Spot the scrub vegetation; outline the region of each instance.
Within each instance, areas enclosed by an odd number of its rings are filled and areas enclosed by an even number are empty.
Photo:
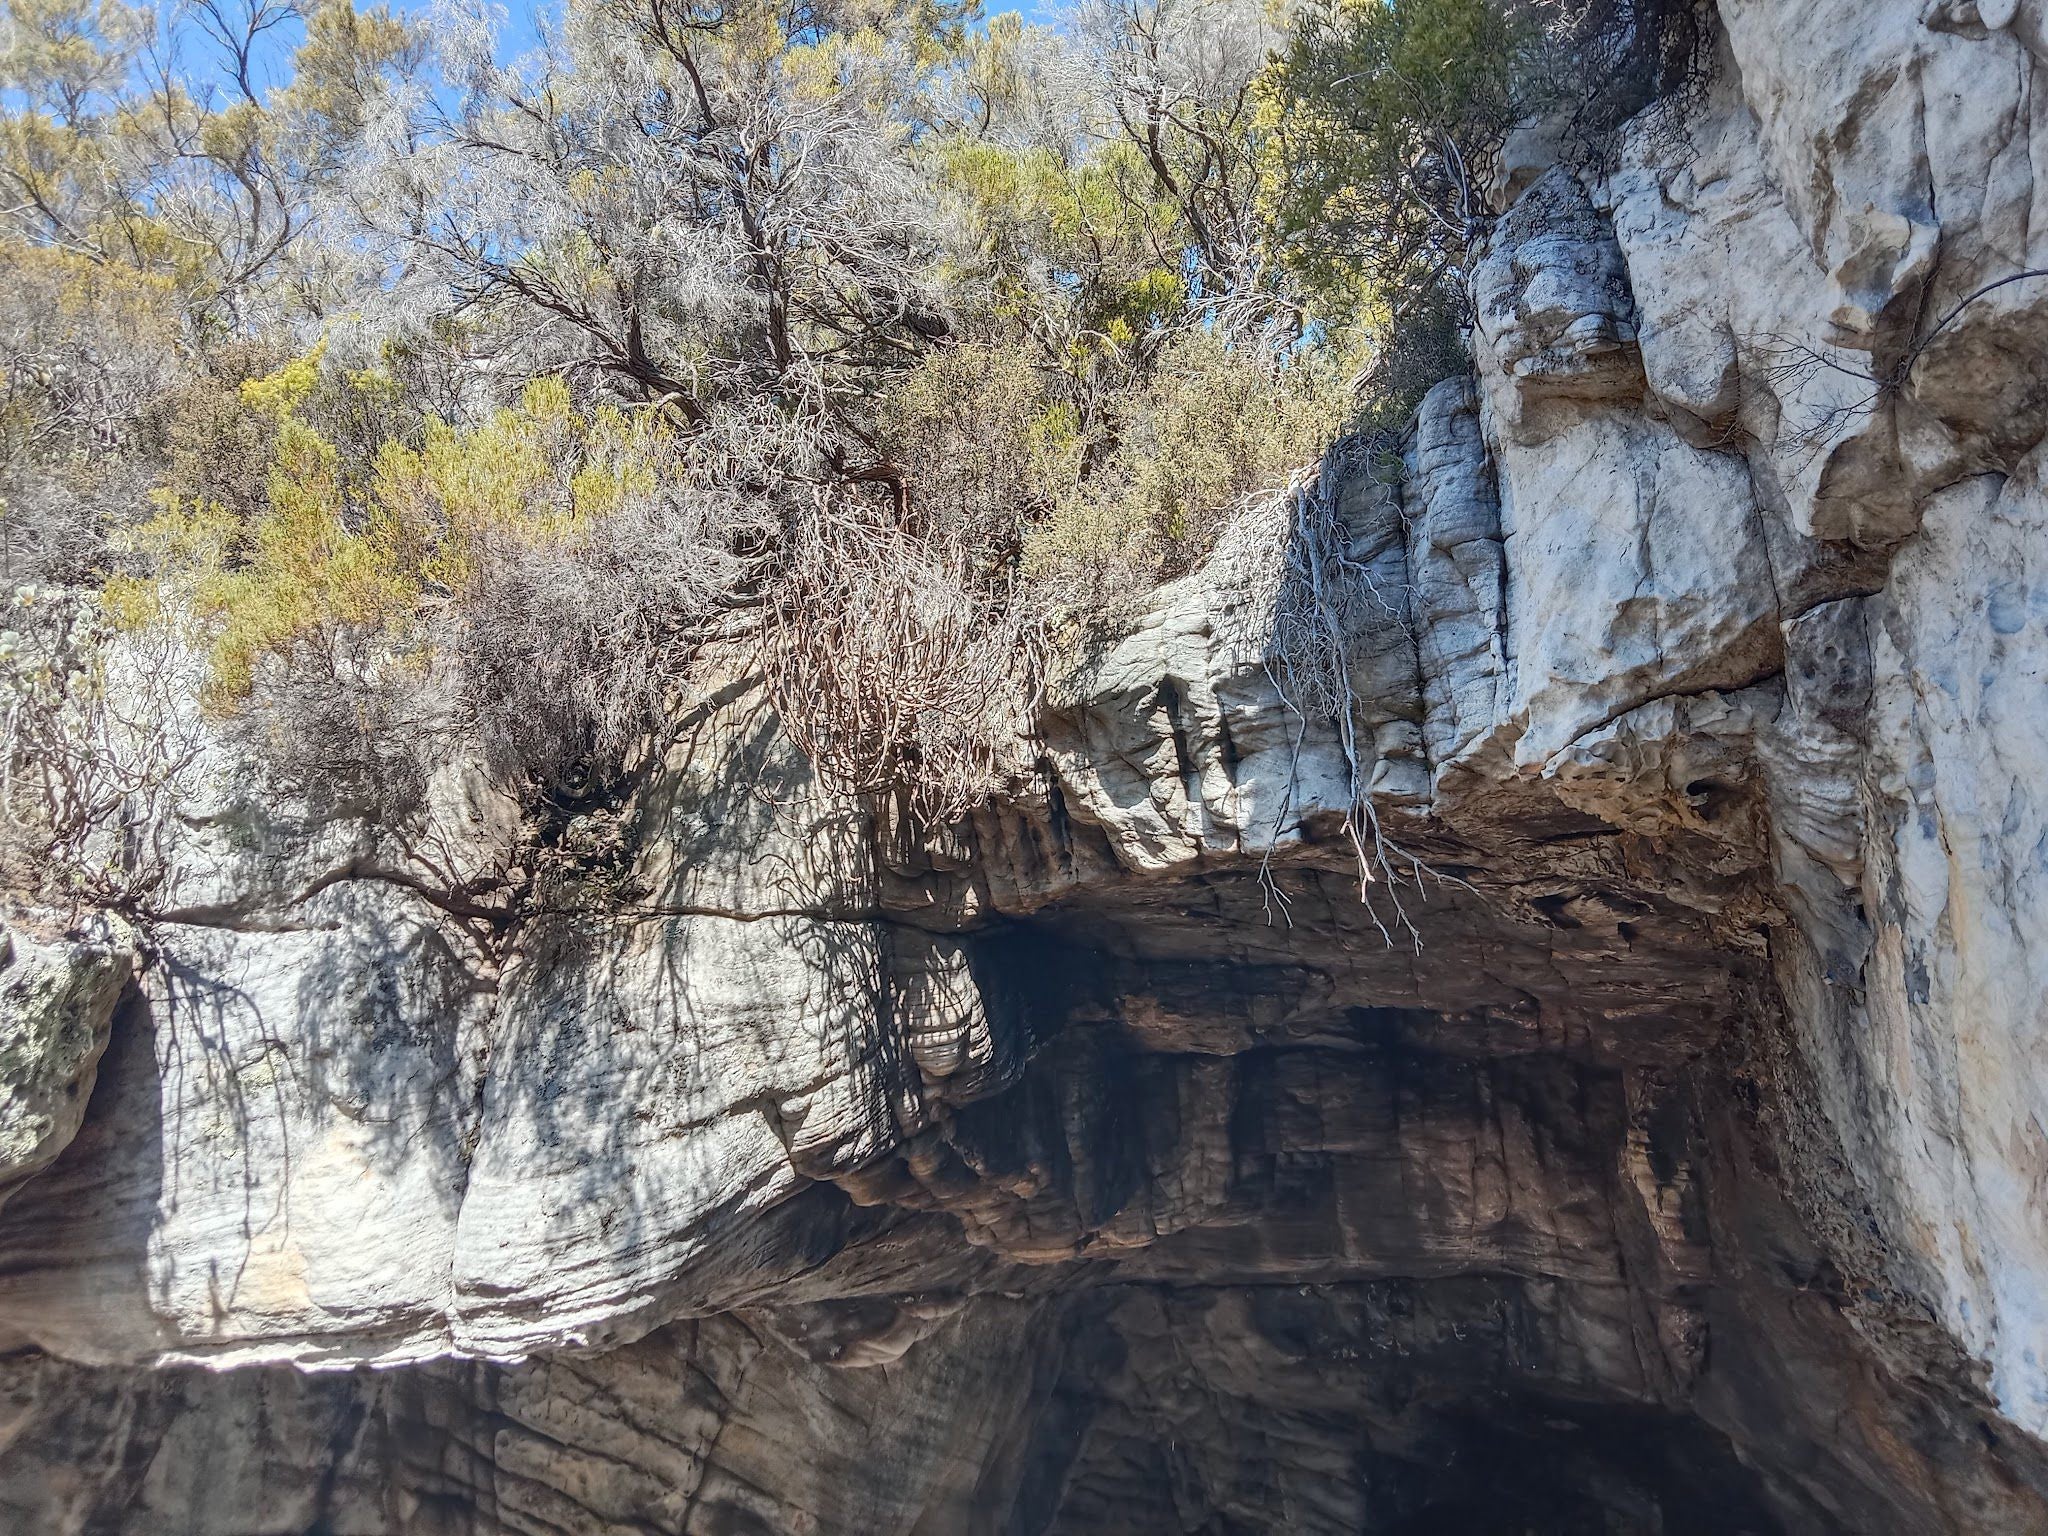
[[[66,790],[82,763],[108,761],[109,649],[164,656],[149,690],[243,722],[309,794],[412,795],[433,734],[461,733],[536,799],[617,789],[704,655],[751,651],[790,733],[835,788],[901,795],[919,819],[943,824],[988,793],[1047,666],[1117,628],[1148,589],[1197,568],[1244,509],[1298,495],[1323,451],[1346,432],[1395,432],[1427,385],[1462,367],[1463,261],[1488,224],[1492,162],[1515,126],[1562,111],[1597,137],[1696,69],[1702,46],[1690,6],[1647,0],[1305,0],[1080,0],[1047,26],[942,0],[570,0],[514,55],[491,8],[455,0],[428,14],[324,0],[196,0],[159,10],[108,0],[5,0],[0,88],[0,581],[13,595],[0,648],[12,857],[35,863],[190,764],[164,732],[102,791]],[[118,852],[87,881],[119,882]]]

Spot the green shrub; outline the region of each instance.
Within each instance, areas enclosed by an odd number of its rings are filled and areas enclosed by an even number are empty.
[[[1079,614],[1114,611],[1155,583],[1187,572],[1212,550],[1230,518],[1249,498],[1282,488],[1294,472],[1315,460],[1344,424],[1352,394],[1338,359],[1325,353],[1282,354],[1254,343],[1230,344],[1209,330],[1195,330],[1175,338],[1123,413],[1115,444],[1089,479],[1065,495],[1026,538],[1025,568],[1055,605]]]
[[[615,765],[654,709],[674,657],[668,636],[703,612],[734,577],[716,512],[688,482],[683,446],[654,413],[576,409],[560,380],[536,379],[513,405],[466,429],[430,420],[415,444],[385,439],[366,465],[349,466],[334,442],[300,416],[324,382],[318,350],[242,387],[241,406],[268,423],[272,457],[256,509],[164,491],[157,515],[130,532],[124,546],[141,574],[119,574],[104,584],[102,604],[123,628],[187,625],[209,657],[208,701],[218,712],[236,714],[254,697],[286,718],[268,733],[321,739],[326,760],[373,762],[341,739],[352,719],[360,737],[397,728],[379,692],[437,658],[454,663],[453,698],[539,780]]]
[[[1265,204],[1272,242],[1280,257],[1325,295],[1348,287],[1363,273],[1380,300],[1398,307],[1402,295],[1425,291],[1463,260],[1465,245],[1485,208],[1486,182],[1499,145],[1524,112],[1517,87],[1518,63],[1532,45],[1535,30],[1492,0],[1310,0],[1300,14],[1288,50],[1258,83],[1264,99]]]
[[[881,403],[878,419],[879,440],[902,477],[910,520],[924,535],[980,550],[992,571],[1015,556],[1021,529],[1074,484],[1080,475],[1082,446],[1073,413],[1054,386],[1017,345],[973,343],[940,349],[900,381]]]

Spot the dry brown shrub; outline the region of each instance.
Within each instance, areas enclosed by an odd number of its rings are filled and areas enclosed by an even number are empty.
[[[474,580],[465,592],[453,641],[464,708],[490,749],[504,750],[528,777],[555,788],[612,789],[640,743],[659,726],[665,705],[705,625],[739,579],[744,564],[729,548],[740,518],[703,493],[672,486],[629,502],[572,539],[543,544],[501,538],[482,550]]]
[[[1004,747],[1014,736],[1029,691],[1036,645],[1033,629],[1012,597],[975,579],[971,551],[953,539],[917,536],[898,525],[888,509],[839,501],[820,492],[816,514],[800,537],[769,603],[764,642],[765,671],[783,726],[829,787],[851,794],[903,793],[911,815],[929,829],[949,825],[990,792],[1001,776]]]
[[[22,587],[10,594],[0,612],[0,887],[49,900],[80,898],[110,907],[131,904],[162,876],[165,831],[179,803],[190,791],[201,753],[201,733],[191,699],[192,668],[166,633],[116,639],[95,602],[68,590]]]

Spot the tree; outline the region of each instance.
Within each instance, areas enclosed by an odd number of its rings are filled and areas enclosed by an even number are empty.
[[[1181,260],[1204,312],[1236,329],[1248,329],[1270,318],[1264,309],[1280,296],[1264,272],[1265,242],[1256,217],[1261,169],[1254,130],[1258,103],[1254,87],[1283,36],[1263,6],[1223,0],[1094,0],[1080,12],[1079,29],[1092,57],[1098,59],[1102,93],[1121,138],[1141,153],[1156,192],[1174,208],[1186,245]]]
[[[493,64],[485,28],[446,38],[440,68],[458,92],[453,108],[426,97],[349,185],[354,211],[410,269],[411,293],[440,314],[475,313],[512,347],[519,372],[560,371],[665,407],[742,483],[856,468],[865,454],[858,405],[876,377],[906,364],[947,325],[928,280],[938,256],[903,147],[921,132],[917,87],[946,47],[953,16],[926,3],[897,8],[751,4],[716,9],[682,0],[594,0],[573,6],[538,58],[516,67]]]
[[[1516,69],[1534,34],[1494,0],[1311,0],[1299,18],[1288,49],[1266,82],[1273,238],[1284,257],[1324,290],[1365,282],[1378,295],[1424,295],[1463,271],[1465,253],[1486,217],[1486,183],[1493,157],[1524,111]]]
[[[239,322],[305,235],[317,194],[344,158],[391,73],[406,68],[418,49],[409,31],[382,9],[358,14],[348,0],[320,0],[309,12],[280,0],[201,0],[164,18],[116,0],[8,0],[0,82],[14,100],[0,121],[0,177],[15,193],[7,213],[17,240],[172,278],[197,312]],[[272,71],[283,81],[265,88]]]
[[[211,0],[162,16],[112,0],[8,0],[0,59],[0,184],[9,190],[0,235],[0,489],[0,561],[11,579],[80,581],[105,566],[108,535],[147,512],[149,492],[192,429],[190,405],[219,399],[219,370],[240,371],[250,339],[318,306],[322,284],[308,239],[318,199],[383,91],[416,51],[407,31],[384,12],[357,13],[345,0],[323,0],[307,14],[273,0]]]

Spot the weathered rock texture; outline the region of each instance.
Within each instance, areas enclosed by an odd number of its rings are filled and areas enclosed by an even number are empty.
[[[1425,400],[1397,476],[1354,474],[1341,496],[1357,581],[1353,746],[1279,697],[1256,643],[1272,593],[1242,549],[1173,587],[1047,706],[1037,771],[941,846],[818,788],[744,680],[696,701],[628,804],[577,814],[530,868],[484,782],[451,768],[404,828],[297,815],[224,769],[218,805],[191,807],[142,937],[22,932],[0,977],[0,1526],[25,1532],[617,1533],[2032,1532],[2048,1525],[2048,577],[2048,281],[1980,286],[2048,261],[2048,17],[2038,1],[1722,0],[1722,57],[1709,101],[1637,122],[1607,175],[1523,164],[1473,274],[1478,372]],[[1402,856],[1362,891],[1346,826],[1357,784]],[[541,912],[510,924],[491,892],[518,886]]]

